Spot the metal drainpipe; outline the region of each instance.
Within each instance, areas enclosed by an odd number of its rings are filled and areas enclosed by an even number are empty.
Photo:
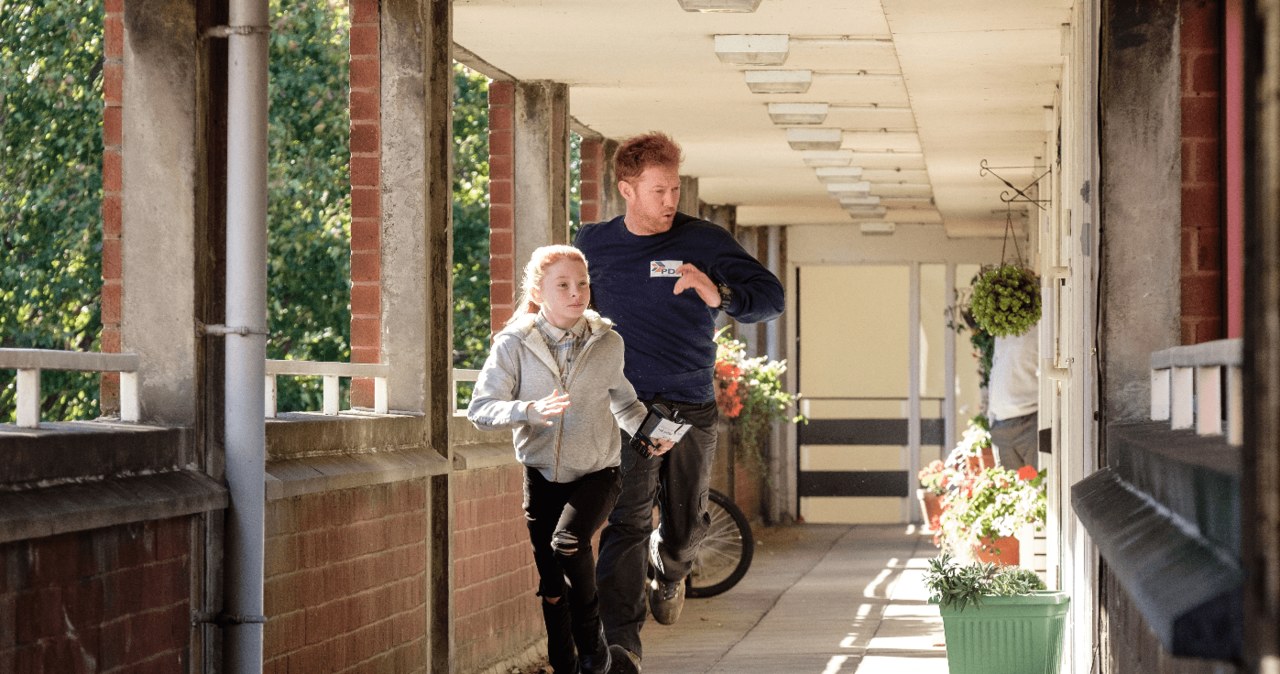
[[[227,174],[226,272],[225,401],[224,412],[226,460],[231,503],[227,523],[226,599],[224,609],[225,671],[236,673],[262,672],[264,592],[265,428],[264,402],[267,266],[267,128],[268,0],[230,0],[228,29]]]

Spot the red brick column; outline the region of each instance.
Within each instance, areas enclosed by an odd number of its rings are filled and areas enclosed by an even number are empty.
[[[580,211],[581,223],[586,224],[597,222],[603,218],[604,206],[603,180],[605,166],[604,141],[600,138],[583,138],[580,148],[581,157],[580,168],[580,183],[579,190],[581,200]]]
[[[351,362],[381,363],[381,251],[380,230],[381,222],[380,199],[380,21],[378,0],[351,0],[350,67],[350,110],[351,250]],[[362,379],[353,382],[351,397],[353,406],[372,407],[374,402],[372,380]]]
[[[490,231],[491,323],[495,331],[512,315],[518,278],[517,273],[524,261],[514,261],[514,104],[515,82],[494,80],[489,85],[490,212]]]
[[[1221,8],[1218,3],[1201,0],[1184,0],[1181,5],[1181,35],[1182,186],[1181,325],[1182,343],[1189,344],[1219,339],[1223,336],[1223,260],[1224,240],[1222,186],[1222,73],[1223,65]]]
[[[106,0],[104,21],[103,116],[103,139],[102,254],[101,329],[100,350],[106,352],[121,352],[121,324],[123,293],[122,248],[122,117],[124,26],[123,22],[124,0]],[[100,409],[103,413],[119,411],[118,374],[102,374],[100,386]]]

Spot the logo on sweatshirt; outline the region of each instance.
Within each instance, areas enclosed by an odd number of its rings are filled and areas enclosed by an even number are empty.
[[[655,260],[650,262],[650,278],[679,277],[678,269],[684,262],[675,260]]]

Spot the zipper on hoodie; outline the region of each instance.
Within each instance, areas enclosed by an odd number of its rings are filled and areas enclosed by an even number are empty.
[[[572,383],[582,366],[589,351],[598,340],[594,332],[591,332],[586,343],[570,368],[568,373],[561,379],[564,387],[564,393],[569,393]],[[564,423],[563,413],[558,420],[558,425],[555,446],[555,468],[554,473],[555,481],[559,482],[561,459],[562,443]]]

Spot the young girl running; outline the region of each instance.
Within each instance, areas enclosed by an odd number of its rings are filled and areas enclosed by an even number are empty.
[[[507,326],[495,336],[493,346],[479,376],[467,416],[480,430],[511,429],[517,457],[525,467],[523,504],[538,574],[550,663],[557,674],[605,674],[613,661],[600,618],[591,539],[612,509],[621,489],[619,427],[633,435],[648,412],[623,374],[623,341],[607,320],[587,308],[591,297],[586,259],[577,248],[555,244],[535,249],[525,269],[521,298]],[[654,453],[668,450],[671,443],[663,443]]]

